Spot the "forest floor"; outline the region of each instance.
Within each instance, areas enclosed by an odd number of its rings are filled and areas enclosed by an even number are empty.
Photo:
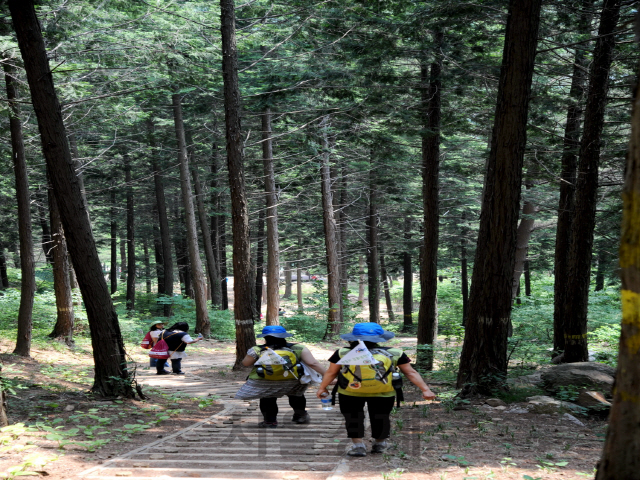
[[[20,471],[33,471],[52,480],[68,479],[87,469],[111,462],[121,456],[214,416],[230,402],[228,395],[221,397],[152,386],[154,380],[176,377],[155,377],[145,366],[147,357],[141,350],[132,356],[139,364],[139,377],[149,398],[145,401],[124,399],[104,400],[88,394],[92,379],[92,359],[87,351],[34,350],[32,358],[27,359],[4,353],[0,355],[3,365],[3,375],[15,386],[7,401],[11,426],[0,434],[0,471],[10,478]],[[393,413],[391,447],[386,454],[355,458],[337,457],[336,464],[343,462],[339,472],[332,472],[334,480],[342,475],[357,479],[578,479],[591,478],[600,455],[607,422],[600,418],[580,417],[581,426],[562,414],[530,414],[513,402],[503,411],[486,405],[483,398],[460,406],[451,401],[453,386],[442,383],[433,385],[433,390],[442,397],[434,402],[424,401],[412,386],[405,386],[406,403]],[[247,371],[231,371],[234,355],[234,343],[207,340],[189,348],[190,356],[185,363],[186,379],[198,377],[203,385],[232,385],[245,380]],[[319,343],[309,346],[319,360],[326,360],[338,344]],[[324,418],[312,390],[307,395],[311,417]],[[336,443],[341,452],[348,444],[341,429],[336,429]],[[316,479],[320,473],[301,472],[283,478]],[[396,346],[408,347],[415,343],[415,338],[405,337],[396,340]],[[0,352],[10,352],[13,346],[11,342],[1,341]],[[123,476],[131,476],[131,472],[121,472]]]

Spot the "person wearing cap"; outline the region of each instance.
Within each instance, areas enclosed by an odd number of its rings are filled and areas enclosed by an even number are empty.
[[[236,393],[235,398],[245,400],[260,399],[260,409],[264,420],[257,425],[261,428],[276,428],[278,424],[277,420],[278,410],[277,399],[286,395],[294,412],[292,422],[299,424],[306,424],[310,422],[310,417],[306,409],[306,399],[304,394],[309,384],[301,384],[294,369],[289,373],[285,373],[284,379],[270,380],[262,377],[259,371],[264,369],[253,365],[267,348],[276,351],[294,352],[297,362],[303,361],[307,366],[324,376],[325,370],[304,345],[288,343],[286,339],[293,336],[284,327],[277,325],[270,325],[263,328],[258,338],[263,338],[265,342],[264,346],[255,346],[250,349],[242,362],[245,367],[254,366],[246,382]]]
[[[396,394],[394,390],[372,393],[358,391],[361,384],[354,380],[348,390],[338,385],[338,394],[340,410],[344,417],[347,436],[354,442],[347,454],[351,456],[366,457],[367,451],[364,442],[365,419],[364,406],[367,405],[371,424],[372,436],[374,440],[371,453],[383,453],[388,447],[386,440],[390,433],[390,414],[393,408]],[[408,379],[422,391],[423,398],[429,400],[435,399],[435,395],[424,381],[418,372],[410,366],[410,359],[401,350],[380,346],[379,343],[387,341],[395,336],[394,332],[385,331],[378,323],[356,323],[351,333],[341,335],[342,339],[347,340],[350,344],[349,349],[337,349],[329,359],[330,364],[317,391],[318,398],[328,395],[327,387],[338,375],[343,365],[337,364],[348,352],[358,346],[361,340],[369,350],[384,350],[385,354],[393,358],[393,362]]]

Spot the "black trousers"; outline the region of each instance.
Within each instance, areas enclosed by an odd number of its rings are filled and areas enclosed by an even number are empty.
[[[267,397],[265,398],[260,398],[260,410],[266,422],[276,422],[278,413],[277,397]],[[303,415],[306,411],[306,399],[304,395],[299,396],[288,396],[289,404],[297,415]]]
[[[379,440],[388,438],[390,434],[390,414],[394,406],[395,401],[395,397],[359,397],[342,394],[338,394],[340,410],[345,419],[345,424],[348,438],[363,438],[365,433],[365,421],[364,406],[367,405],[371,424],[372,438]]]

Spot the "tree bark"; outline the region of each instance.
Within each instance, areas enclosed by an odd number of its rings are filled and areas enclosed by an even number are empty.
[[[411,235],[410,231],[411,227],[411,219],[406,215],[404,222],[404,237],[406,242],[405,249],[403,253],[403,331],[408,331],[413,324],[412,314],[413,312],[413,294],[412,290],[413,286],[413,274],[411,260],[411,254],[409,250],[409,242],[411,239]]]
[[[226,237],[225,233],[226,225],[225,215],[222,213],[221,196],[218,177],[219,173],[219,156],[218,145],[215,137],[212,145],[211,182],[211,202],[213,206],[213,211],[211,217],[211,226],[212,244],[217,263],[219,267],[220,278],[221,302],[221,310],[228,310],[227,276],[226,253]],[[217,121],[214,114],[214,130],[217,130]]]
[[[209,283],[211,286],[211,295],[212,305],[219,309],[221,303],[220,280],[220,275],[218,265],[214,255],[213,246],[211,240],[212,237],[204,203],[204,197],[196,166],[192,170],[194,186],[196,194],[196,202],[199,220],[202,233]]]
[[[64,339],[66,344],[70,346],[73,344],[73,333],[74,321],[73,300],[69,272],[69,262],[66,241],[58,207],[52,189],[48,189],[50,220],[53,236],[52,234],[53,278],[57,312],[56,323],[53,330],[49,335],[50,338],[59,338]]]
[[[591,261],[596,211],[600,149],[608,87],[608,80],[615,42],[614,32],[619,18],[621,0],[604,0],[599,30],[590,71],[582,141],[581,142],[576,187],[575,212],[570,235],[571,239],[568,258],[568,277],[563,318],[564,322],[564,337],[565,347],[562,361],[566,363],[588,361],[587,336],[587,319],[588,301],[591,272]]]
[[[0,289],[5,289],[9,287],[8,277],[7,272],[7,266],[5,252],[5,247],[0,243]]]
[[[266,325],[279,325],[279,270],[280,266],[279,251],[278,218],[277,206],[278,196],[276,190],[272,144],[271,112],[268,106],[262,114],[262,142],[266,205],[267,249],[267,302]],[[284,297],[288,299],[286,291]],[[289,296],[292,294],[289,287]]]
[[[149,257],[148,241],[146,236],[143,236],[143,249],[145,272],[145,278],[146,292],[148,295],[151,294],[152,287],[151,278],[150,255]]]
[[[435,57],[427,74],[426,58],[420,70],[423,84],[422,93],[423,123],[425,132],[422,139],[423,208],[424,232],[423,252],[421,258],[421,293],[418,321],[417,344],[426,346],[418,350],[418,363],[427,370],[433,370],[433,356],[438,326],[437,297],[437,264],[439,240],[439,176],[441,101],[442,46],[444,35],[440,30],[433,35],[436,47]],[[430,85],[426,88],[427,80]]]
[[[330,155],[328,138],[329,116],[324,116],[321,122],[323,152],[321,156],[321,189],[323,213],[323,221],[327,269],[327,282],[329,310],[327,327],[323,340],[331,340],[339,334],[341,329],[340,316],[340,285],[339,262],[337,247],[336,228],[331,188],[330,167],[329,163]]]
[[[40,187],[39,187],[36,193],[36,207],[37,215],[42,231],[42,238],[41,245],[45,258],[47,264],[52,264],[53,259],[51,250],[53,246],[52,244],[51,231],[47,217],[46,211],[44,206],[47,201],[47,197],[46,192],[42,195]]]
[[[393,323],[395,320],[391,298],[386,265],[386,261],[382,241],[379,245],[380,261],[380,268],[381,274],[383,281],[383,285],[384,293],[388,316],[389,321]]]
[[[256,262],[256,279],[255,283],[256,293],[256,307],[259,313],[261,312],[262,306],[262,300],[265,295],[263,291],[264,263],[265,223],[264,219],[265,215],[264,209],[260,209],[258,218],[257,237]]]
[[[303,303],[302,282],[302,274],[301,261],[298,259],[296,262],[296,271],[297,279],[296,277],[297,295],[298,313],[303,313],[304,307]],[[298,241],[298,249],[301,253],[301,239],[299,236]]]
[[[359,281],[358,302],[363,305],[364,299],[365,286],[366,282],[365,273],[364,269],[365,265],[365,256],[359,256]]]
[[[118,280],[117,257],[117,228],[116,205],[116,196],[115,183],[112,183],[110,190],[110,198],[111,202],[110,209],[110,289],[111,287],[110,293],[114,295],[117,291]]]
[[[617,369],[613,399],[602,457],[597,467],[596,480],[640,480],[640,456],[638,452],[640,448],[640,411],[638,407],[640,386],[640,350],[637,345],[640,334],[640,244],[638,240],[640,236],[640,83],[635,87],[631,125],[631,136],[627,159],[625,183],[622,195],[623,203],[622,233],[619,254],[622,285],[622,317]],[[636,21],[640,24],[640,16]]]
[[[468,316],[468,276],[467,253],[466,247],[467,243],[466,236],[469,230],[467,226],[464,222],[466,221],[466,216],[463,211],[462,218],[463,226],[461,230],[460,246],[461,256],[461,293],[463,306],[462,317],[462,325],[466,327],[466,323]]]
[[[120,280],[124,282],[127,280],[128,267],[127,262],[126,239],[121,238],[119,248],[120,248],[121,268]]]
[[[346,222],[347,216],[346,209],[348,200],[347,197],[348,189],[346,161],[343,161],[340,177],[340,195],[339,210],[340,214],[338,224],[340,240],[340,269],[341,287],[340,287],[342,299],[346,299],[349,288],[348,283],[349,255],[347,243],[347,231]],[[341,309],[341,321],[344,322],[344,309]]]
[[[160,232],[158,225],[157,211],[154,205],[153,225],[152,226],[153,236],[154,254],[157,283],[157,295],[159,296],[163,294],[165,289],[164,284],[164,271],[163,264],[164,264],[162,248],[162,242]]]
[[[153,149],[151,159],[151,166],[153,173],[154,181],[156,206],[160,233],[162,257],[162,264],[163,290],[158,293],[170,298],[173,298],[174,286],[174,273],[171,246],[171,234],[168,217],[164,187],[163,177],[156,157],[154,127],[153,121],[149,119],[147,125],[149,136],[149,143]],[[169,317],[172,315],[172,304],[169,302],[163,304],[163,310],[164,316]]]
[[[600,247],[598,253],[597,264],[597,268],[595,282],[595,291],[601,291],[604,289],[605,271],[605,266],[607,258],[607,253],[604,247]]]
[[[507,336],[512,304],[512,281],[515,257],[516,237],[526,135],[527,117],[536,48],[541,6],[541,0],[510,0],[496,110],[482,204],[479,232],[470,293],[468,318],[457,381],[458,387],[466,386],[461,394],[490,393],[495,387],[504,387],[507,371]]]
[[[18,228],[20,249],[21,293],[17,324],[17,340],[13,354],[29,357],[32,337],[32,317],[34,298],[36,286],[35,273],[30,206],[30,197],[27,168],[18,100],[16,69],[11,60],[5,59],[3,66],[5,74],[6,88],[9,110],[9,121],[11,137],[12,154],[15,178],[15,186],[18,211]]]
[[[564,337],[564,309],[566,288],[569,282],[567,262],[570,242],[571,225],[573,220],[575,203],[575,190],[577,162],[580,145],[580,125],[583,111],[581,103],[585,93],[586,73],[586,55],[585,44],[576,45],[574,57],[574,65],[569,96],[571,104],[568,108],[565,129],[561,162],[560,194],[558,210],[554,259],[554,351],[558,353],[564,351],[565,346]],[[593,0],[582,0],[582,11],[577,27],[577,33],[583,36],[590,35],[590,11],[593,6]]]
[[[367,260],[368,295],[369,313],[369,321],[375,323],[380,323],[380,285],[378,242],[378,228],[376,180],[373,165],[371,165],[369,184],[369,210],[366,224],[368,237]]]
[[[54,87],[45,47],[32,0],[10,0],[9,5],[31,92],[31,98],[38,122],[47,167],[60,213],[73,265],[78,278],[90,327],[94,360],[94,383],[91,391],[102,395],[132,397],[134,393],[126,365],[126,355],[116,313],[102,271],[102,267],[91,232],[91,228],[66,137],[61,110]]]
[[[238,58],[235,29],[235,13],[234,0],[220,0],[221,11],[222,61],[224,92],[227,160],[232,211],[234,293],[234,316],[236,327],[236,361],[233,369],[240,368],[241,362],[249,348],[255,345],[255,335],[253,327],[252,308],[250,303],[251,293],[251,278],[249,217],[245,187],[240,116],[241,110],[237,66]]]
[[[285,289],[284,293],[283,298],[290,299],[292,295],[292,273],[291,264],[289,261],[285,261],[284,273],[285,277]]]
[[[124,156],[126,190],[127,230],[127,238],[126,242],[127,248],[127,276],[126,299],[126,306],[128,311],[131,312],[135,310],[136,280],[136,269],[135,240],[134,205],[133,194],[130,159],[128,155]]]
[[[525,265],[529,244],[535,221],[534,215],[539,209],[530,201],[525,201],[522,212],[522,217],[518,226],[516,236],[516,246],[515,261],[512,284],[512,299],[516,297],[516,292],[520,284],[520,278],[525,269]]]
[[[174,92],[172,99],[174,122],[178,148],[178,158],[180,170],[180,178],[182,201],[184,208],[187,233],[187,243],[193,291],[196,308],[196,320],[195,333],[201,333],[206,337],[210,336],[210,324],[207,305],[206,284],[203,272],[198,245],[196,221],[193,203],[189,171],[188,158],[184,127],[180,94]]]

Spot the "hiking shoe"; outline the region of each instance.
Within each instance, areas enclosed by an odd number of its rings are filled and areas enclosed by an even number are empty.
[[[185,372],[181,371],[177,372],[173,372],[173,374],[180,375],[185,375]]]
[[[168,375],[171,373],[167,371],[162,371],[160,372],[156,372],[157,375]]]
[[[382,453],[386,451],[388,447],[388,445],[386,441],[382,441],[384,442],[375,442],[372,446],[371,454],[372,453]]]
[[[366,448],[364,444],[360,443],[361,444],[353,444],[349,450],[348,449],[347,455],[357,457],[363,457],[367,455]]]
[[[258,428],[277,428],[278,425],[277,422],[269,422],[263,421],[259,423],[258,424]]]
[[[302,415],[294,414],[291,421],[297,424],[306,424],[310,423],[310,416],[308,412],[303,413]]]

